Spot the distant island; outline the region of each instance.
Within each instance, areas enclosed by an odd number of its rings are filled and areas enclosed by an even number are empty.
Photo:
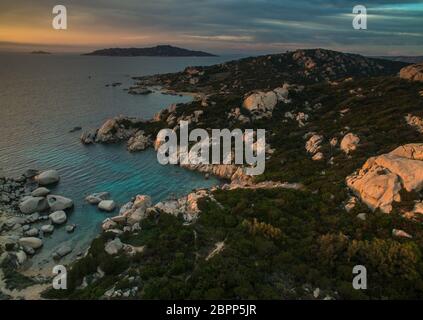
[[[387,60],[403,62],[410,63],[418,63],[423,62],[423,56],[380,56],[376,58],[378,58]]]
[[[33,51],[29,53],[31,54],[52,54],[49,52],[44,51],[38,50],[40,51]]]
[[[96,50],[90,53],[83,54],[83,55],[98,56],[118,56],[125,57],[146,56],[169,57],[210,57],[217,56],[206,52],[189,50],[168,45],[160,45],[155,47],[143,48],[112,48]]]

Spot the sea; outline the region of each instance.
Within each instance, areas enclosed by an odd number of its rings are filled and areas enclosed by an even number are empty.
[[[60,262],[66,264],[85,251],[94,237],[98,235],[103,220],[118,213],[104,213],[83,200],[86,196],[95,192],[107,191],[120,207],[137,194],[151,195],[154,203],[173,197],[184,195],[197,188],[215,186],[220,182],[212,177],[206,180],[203,175],[175,166],[164,166],[158,163],[154,149],[136,153],[128,153],[124,144],[83,146],[79,139],[83,130],[98,128],[106,119],[120,115],[149,119],[157,112],[174,103],[190,102],[191,97],[167,95],[157,92],[147,95],[130,95],[124,90],[134,84],[133,76],[138,76],[181,71],[188,66],[217,64],[233,59],[233,56],[172,58],[168,57],[101,57],[64,54],[39,55],[22,53],[0,53],[0,169],[8,176],[19,176],[28,169],[46,170],[55,168],[61,176],[60,184],[52,188],[51,193],[71,198],[74,202],[74,209],[68,213],[68,223],[77,225],[74,233],[68,234],[63,226],[57,227],[51,236],[42,236],[44,247],[30,260],[28,268],[39,271],[53,264],[52,253],[62,245],[68,244],[74,251]],[[82,127],[82,131],[71,132],[74,127]],[[106,86],[120,81],[120,86]]]

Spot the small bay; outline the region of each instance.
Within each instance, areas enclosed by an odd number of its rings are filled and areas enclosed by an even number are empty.
[[[52,263],[51,254],[60,245],[67,243],[73,248],[73,253],[62,262],[70,261],[77,254],[84,251],[100,229],[100,224],[109,214],[99,212],[96,208],[84,202],[84,197],[92,192],[108,191],[119,206],[138,194],[149,194],[155,202],[171,197],[186,194],[195,188],[216,185],[219,181],[213,178],[206,180],[203,175],[174,166],[163,166],[158,163],[154,149],[132,154],[126,151],[125,145],[105,145],[83,146],[78,139],[82,131],[69,132],[77,126],[84,130],[99,127],[106,119],[120,115],[131,116],[149,119],[157,112],[173,103],[189,102],[190,97],[165,95],[157,92],[144,96],[133,96],[122,90],[133,85],[132,76],[180,71],[191,65],[208,65],[226,61],[227,57],[194,58],[114,57],[92,57],[73,55],[0,54],[0,167],[8,176],[18,176],[28,169],[57,169],[61,176],[61,181],[51,192],[74,199],[75,208],[69,215],[68,223],[77,224],[76,232],[67,234],[64,227],[57,228],[51,236],[43,238],[44,247],[31,261],[35,270]],[[123,83],[118,86],[105,86],[117,82]]]

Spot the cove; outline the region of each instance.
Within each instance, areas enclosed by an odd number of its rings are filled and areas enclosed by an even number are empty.
[[[71,198],[74,202],[74,210],[68,214],[68,223],[77,225],[74,233],[68,234],[64,227],[58,227],[51,236],[41,237],[45,245],[30,261],[29,269],[36,271],[48,267],[49,274],[54,263],[51,255],[60,245],[69,244],[74,251],[59,262],[65,264],[84,252],[92,240],[100,232],[100,223],[106,218],[117,213],[107,214],[83,201],[86,195],[101,191],[108,191],[119,206],[127,202],[136,194],[149,194],[155,202],[188,193],[193,189],[201,187],[210,187],[219,183],[216,179],[205,180],[202,175],[176,166],[164,166],[158,163],[154,149],[134,154],[127,152],[124,145],[98,145],[87,147],[82,145],[79,140],[80,132],[71,129],[79,126],[84,130],[98,127],[107,119],[121,114],[140,118],[149,119],[157,112],[173,103],[187,102],[192,98],[164,95],[156,92],[146,96],[133,96],[122,90],[134,84],[130,75],[141,75],[176,71],[195,63],[196,59],[125,58],[87,57],[68,55],[10,55],[0,55],[3,67],[0,73],[0,80],[2,84],[0,104],[0,166],[7,176],[18,176],[28,169],[56,169],[61,177],[60,183],[52,189],[52,193]],[[218,62],[217,58],[205,58],[201,64],[212,64]],[[105,87],[112,82],[122,82],[122,87]]]

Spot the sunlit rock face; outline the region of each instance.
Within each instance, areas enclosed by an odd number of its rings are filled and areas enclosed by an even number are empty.
[[[346,178],[347,185],[359,196],[361,200],[373,210],[379,209],[384,212],[388,213],[392,211],[392,206],[393,202],[401,202],[400,190],[406,190],[407,192],[420,191],[423,187],[423,144],[407,144],[396,149],[389,153],[368,159],[367,161],[359,171],[351,175]]]
[[[423,63],[419,63],[421,64],[416,64],[402,68],[400,71],[400,78],[415,81],[419,81],[423,82]]]
[[[346,154],[350,154],[352,152],[356,150],[360,142],[360,138],[356,135],[352,133],[347,133],[349,134],[345,135],[341,142],[340,147]]]

